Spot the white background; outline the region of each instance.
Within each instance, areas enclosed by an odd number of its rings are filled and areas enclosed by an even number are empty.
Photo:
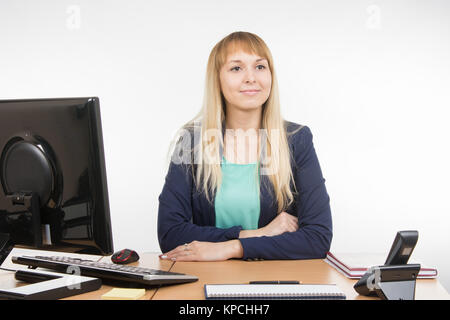
[[[132,248],[138,251],[159,251],[156,230],[158,202],[167,168],[167,153],[170,141],[178,128],[197,113],[202,101],[207,58],[214,44],[231,32],[240,30],[254,32],[265,40],[273,54],[281,92],[282,112],[286,119],[309,126],[313,132],[315,145],[331,199],[334,229],[332,252],[388,252],[397,230],[419,230],[419,241],[413,254],[414,259],[438,268],[442,285],[450,289],[449,227],[450,135],[450,3],[444,0],[400,1],[357,0],[333,1],[235,1],[192,0],[188,1],[37,1],[1,0],[0,5],[0,98],[100,96],[115,249]]]

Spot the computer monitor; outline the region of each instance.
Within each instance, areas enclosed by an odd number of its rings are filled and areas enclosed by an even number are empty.
[[[97,97],[81,98],[0,100],[0,239],[4,248],[16,245],[58,251],[105,255],[113,253],[113,244],[105,164],[99,101]]]

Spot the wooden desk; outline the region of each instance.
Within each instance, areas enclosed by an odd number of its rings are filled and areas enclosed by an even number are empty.
[[[204,284],[247,283],[252,280],[297,280],[303,283],[326,284],[334,283],[346,294],[347,299],[379,299],[376,297],[359,296],[352,286],[358,281],[349,279],[338,272],[321,259],[317,260],[294,260],[272,261],[248,261],[232,260],[221,262],[176,262],[170,271],[184,273],[194,275],[200,279],[197,282],[173,286],[159,288],[152,299],[155,300],[164,300],[168,299],[175,300],[182,299],[191,300],[205,299],[204,294]],[[450,299],[450,297],[437,279],[421,279],[416,281],[416,299]]]
[[[155,289],[147,289],[145,295],[141,300],[204,300],[204,284],[239,283],[247,283],[252,280],[298,280],[304,283],[327,284],[334,283],[345,293],[348,299],[379,299],[375,297],[367,297],[358,295],[353,287],[357,280],[348,279],[322,260],[294,260],[272,261],[250,261],[232,260],[220,262],[173,262],[159,259],[157,252],[140,254],[141,260],[131,265],[189,274],[197,276],[199,280],[195,282],[177,285],[166,286]],[[450,296],[437,279],[418,279],[416,285],[416,299],[444,299],[449,300]],[[70,300],[97,300],[113,287],[103,285],[100,290],[66,298]],[[23,284],[15,280],[13,272],[0,271],[0,287],[9,288]],[[104,257],[100,260],[109,261],[110,257]]]

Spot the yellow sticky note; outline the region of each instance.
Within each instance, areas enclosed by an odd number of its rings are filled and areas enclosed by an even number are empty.
[[[140,298],[145,295],[145,289],[131,289],[119,288],[115,288],[102,295],[101,298],[103,300],[136,300]]]

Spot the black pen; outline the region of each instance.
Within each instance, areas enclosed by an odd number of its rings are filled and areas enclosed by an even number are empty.
[[[249,284],[301,284],[301,282],[297,281],[250,281]]]

